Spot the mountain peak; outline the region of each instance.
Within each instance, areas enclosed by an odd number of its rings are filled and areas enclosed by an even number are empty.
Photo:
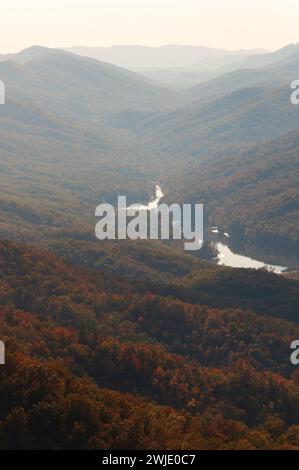
[[[61,50],[57,49],[50,48],[38,45],[34,45],[24,49],[17,53],[7,54],[0,55],[0,62],[8,61],[12,61],[22,65],[23,64],[45,57],[55,54],[66,54],[66,52]]]

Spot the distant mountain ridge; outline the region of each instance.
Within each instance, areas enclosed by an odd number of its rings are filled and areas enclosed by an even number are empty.
[[[37,46],[32,46],[21,51],[17,53],[0,54],[0,62],[8,61],[12,61],[17,63],[21,65],[31,61],[40,59],[41,58],[52,54],[63,53],[61,50],[48,48],[41,46],[35,45]]]
[[[281,62],[295,60],[295,56],[299,51],[299,43],[293,43],[273,52],[262,49],[255,49],[231,51],[199,46],[185,46],[173,45],[157,47],[131,46],[91,47],[75,46],[64,50],[83,56],[88,56],[136,71],[150,78],[175,87],[188,87],[217,77],[227,72],[231,72],[241,69],[256,69],[277,64]]]
[[[81,55],[88,56],[101,60],[113,63],[120,66],[134,70],[151,69],[159,68],[164,69],[176,67],[190,67],[204,59],[213,58],[220,58],[229,55],[247,55],[265,52],[263,49],[257,49],[245,51],[229,51],[222,49],[202,46],[184,45],[167,45],[158,47],[140,46],[119,46],[115,45],[110,47],[91,47],[75,46],[64,50]]]
[[[299,51],[276,62],[257,68],[240,68],[240,69],[224,73],[213,79],[187,89],[186,92],[190,98],[195,100],[204,99],[214,96],[219,96],[224,95],[245,87],[259,85],[278,86],[284,84],[288,88],[290,84],[299,74]]]
[[[157,47],[121,45],[121,46],[116,45],[109,47],[92,47],[74,46],[66,50],[76,54],[92,57],[101,60],[113,63],[128,68],[137,69],[159,67],[168,68],[166,67],[186,66],[191,65],[198,60],[210,56],[221,56],[226,54],[226,50],[197,46],[186,46],[172,45]]]
[[[35,46],[14,55],[5,56],[0,64],[0,79],[4,81],[6,85],[7,97],[23,99],[22,94],[30,96],[39,106],[47,106],[48,112],[59,113],[65,117],[75,118],[75,112],[80,119],[88,119],[92,112],[100,120],[122,108],[159,109],[165,107],[170,109],[182,103],[182,98],[174,92],[163,87],[152,83],[140,75],[110,64],[100,62],[91,58],[81,57],[64,51]]]
[[[281,48],[276,51],[263,54],[259,55],[253,55],[244,60],[242,64],[245,67],[250,67],[254,68],[261,67],[272,64],[293,55],[294,53],[299,52],[299,43],[294,43]]]

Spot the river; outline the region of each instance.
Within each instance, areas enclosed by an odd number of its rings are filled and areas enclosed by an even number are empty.
[[[288,269],[286,265],[274,264],[270,263],[263,258],[255,259],[255,257],[251,257],[239,252],[233,247],[233,243],[228,233],[221,233],[217,227],[212,227],[205,238],[212,242],[216,248],[218,253],[217,257],[214,261],[218,264],[235,268],[242,268],[265,269],[280,274]],[[164,196],[163,190],[159,184],[155,184],[155,195],[150,200],[147,205],[139,204],[134,204],[128,207],[129,209],[150,210],[157,209],[160,201]],[[272,257],[268,252],[267,258],[275,258],[275,252]],[[252,249],[257,248],[253,246]]]

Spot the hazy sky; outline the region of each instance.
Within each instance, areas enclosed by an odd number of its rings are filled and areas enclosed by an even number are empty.
[[[299,42],[299,15],[298,0],[1,0],[0,16],[1,20],[1,52],[14,52],[34,44],[39,44],[51,47],[67,47],[73,45],[99,46],[117,44],[163,45],[172,43],[202,45],[232,49],[259,47],[275,49],[292,42]]]

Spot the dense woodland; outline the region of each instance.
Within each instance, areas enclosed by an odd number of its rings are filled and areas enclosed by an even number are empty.
[[[7,105],[0,108],[0,339],[6,345],[6,365],[0,367],[0,449],[299,449],[299,370],[290,364],[290,343],[299,337],[299,282],[294,275],[281,276],[262,270],[231,269],[217,266],[208,260],[216,255],[209,244],[195,256],[184,252],[180,243],[114,241],[99,242],[94,239],[94,209],[100,202],[115,202],[118,194],[127,194],[129,202],[146,202],[151,195],[153,181],[161,181],[167,201],[204,202],[207,219],[242,238],[273,240],[298,251],[298,145],[299,111],[284,102],[287,94],[282,87],[297,67],[277,65],[275,86],[264,88],[273,71],[263,70],[225,75],[225,88],[214,96],[215,81],[183,92],[170,90],[125,70],[66,53],[36,47],[8,59],[0,57],[0,78],[7,82]]]
[[[293,131],[282,139],[272,141],[262,145],[256,146],[225,159],[219,158],[201,164],[198,169],[194,162],[186,172],[185,178],[174,180],[171,198],[178,199],[183,190],[182,181],[187,185],[188,200],[192,201],[197,200],[205,205],[210,218],[210,224],[221,226],[237,238],[259,242],[273,243],[292,246],[298,253],[299,231],[298,221],[299,217],[299,157],[298,150],[299,136],[298,131]]]
[[[1,335],[6,344],[8,364],[1,368],[1,410],[0,439],[2,448],[171,448],[294,448],[298,447],[299,405],[299,375],[289,361],[291,341],[299,335],[298,323],[287,321],[290,306],[283,306],[284,293],[277,295],[274,275],[265,273],[265,285],[260,285],[261,277],[254,276],[260,288],[267,286],[270,295],[276,296],[275,310],[264,299],[263,315],[254,312],[255,301],[245,309],[233,307],[219,308],[209,306],[209,299],[187,303],[172,295],[164,296],[153,291],[145,292],[114,275],[75,267],[44,251],[3,241],[0,246],[1,284]],[[286,280],[285,285],[298,300],[299,283]],[[214,278],[213,290],[219,293],[219,285]],[[253,277],[247,289],[257,288]]]

